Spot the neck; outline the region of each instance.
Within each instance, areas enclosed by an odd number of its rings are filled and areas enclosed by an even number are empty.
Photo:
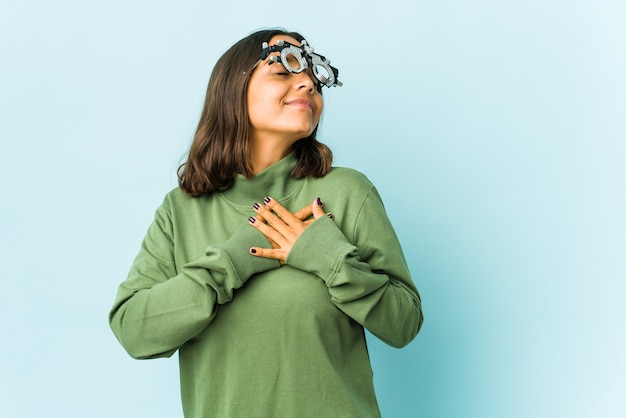
[[[252,166],[253,174],[255,175],[279,161],[288,155],[292,152],[292,142],[288,141],[262,141],[254,140],[250,142],[250,159]]]
[[[298,188],[305,183],[289,175],[297,162],[295,155],[291,154],[265,170],[251,177],[247,177],[242,174],[235,175],[232,185],[221,194],[228,200],[239,205],[243,205],[249,209],[251,202],[258,201],[265,196],[269,196],[282,202]]]

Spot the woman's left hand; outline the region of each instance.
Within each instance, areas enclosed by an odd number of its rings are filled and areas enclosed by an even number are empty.
[[[323,205],[320,199],[316,198],[314,202],[309,206],[305,207],[293,214],[282,206],[276,200],[266,197],[263,205],[256,203],[252,206],[258,215],[249,218],[249,223],[263,233],[269,241],[273,248],[265,248],[253,247],[249,250],[252,255],[280,260],[281,265],[284,264],[291,249],[304,230],[309,226],[311,222],[323,216],[330,216],[332,219],[332,214],[326,214],[323,210]],[[312,215],[314,219],[307,219]]]

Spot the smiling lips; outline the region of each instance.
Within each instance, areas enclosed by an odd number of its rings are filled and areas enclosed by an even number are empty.
[[[303,108],[313,111],[314,111],[314,105],[312,101],[307,99],[302,98],[304,99],[298,99],[292,100],[286,103],[288,105],[296,107]]]

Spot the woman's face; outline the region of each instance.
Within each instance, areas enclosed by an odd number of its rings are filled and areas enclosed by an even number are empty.
[[[299,139],[307,137],[312,133],[319,121],[323,107],[323,100],[321,95],[317,90],[310,69],[297,74],[286,71],[280,61],[271,65],[267,64],[269,57],[264,61],[259,63],[253,71],[249,81],[247,93],[247,101],[251,132],[251,141],[272,141],[286,145],[290,145]],[[301,44],[294,39],[284,35],[276,35],[269,41],[269,45],[274,45],[279,39],[298,46]],[[270,55],[280,55],[277,51]]]

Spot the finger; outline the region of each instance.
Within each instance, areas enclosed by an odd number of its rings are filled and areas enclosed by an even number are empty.
[[[262,215],[257,212],[257,214],[253,217],[258,221],[264,223],[266,223],[266,220]]]
[[[265,221],[265,219],[261,215],[257,213],[258,214],[254,216],[255,220],[255,222],[259,222],[264,223]],[[273,248],[280,248],[280,246],[273,240],[267,237],[266,237]]]
[[[295,212],[294,215],[296,218],[302,221],[305,221],[313,215],[312,209],[312,205],[308,205]]]
[[[317,219],[310,219],[304,222],[304,224],[308,226],[309,225]],[[333,214],[329,212],[329,213],[324,214],[332,220],[336,219],[335,218]]]
[[[258,213],[254,218],[260,219],[268,225],[286,237],[286,236],[291,235],[290,227],[276,214],[267,206],[263,206],[258,203],[253,203],[253,209]]]
[[[278,249],[270,249],[255,247],[250,248],[250,253],[255,256],[279,260],[283,265],[286,260],[287,254],[285,251]]]
[[[263,218],[263,216],[257,213],[254,217],[256,220],[256,221],[264,223],[267,221]],[[275,241],[270,238],[266,237],[266,238],[269,242],[273,248],[280,248],[280,247]]]
[[[271,245],[272,247],[272,248],[276,249],[280,249],[280,247],[275,241],[271,239],[266,237]]]
[[[265,207],[267,207],[277,214],[284,223],[292,227],[303,224],[298,217],[297,219],[294,215],[275,200],[269,197],[264,197]]]
[[[251,225],[257,229],[271,242],[273,241],[279,247],[284,247],[289,244],[285,237],[274,228],[256,219],[256,217],[249,217],[248,220],[250,225]]]
[[[323,208],[323,203],[319,197],[315,199],[315,200],[311,205],[311,209],[314,219],[317,219],[325,215]]]

